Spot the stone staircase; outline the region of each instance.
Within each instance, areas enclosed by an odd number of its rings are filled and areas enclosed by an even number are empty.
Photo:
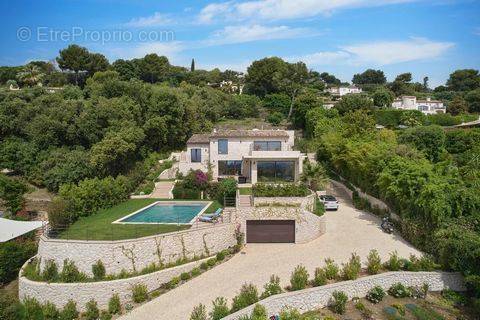
[[[251,196],[249,195],[239,195],[238,202],[238,206],[241,207],[251,207]]]
[[[173,187],[174,183],[173,181],[161,181],[155,183],[155,187],[153,191],[149,196],[149,198],[161,198],[172,199],[171,191]]]

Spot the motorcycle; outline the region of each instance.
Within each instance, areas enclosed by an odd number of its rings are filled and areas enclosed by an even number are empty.
[[[383,231],[389,234],[393,233],[394,231],[394,226],[392,222],[390,221],[388,217],[384,217],[382,220],[381,227]]]

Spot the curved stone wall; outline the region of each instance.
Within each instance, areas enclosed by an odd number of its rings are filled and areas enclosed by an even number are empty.
[[[119,294],[122,303],[131,301],[132,286],[136,284],[142,284],[146,285],[149,292],[158,288],[163,284],[169,282],[172,278],[180,276],[181,273],[190,271],[209,258],[201,260],[147,274],[130,278],[107,281],[79,283],[52,283],[32,281],[22,276],[19,277],[19,296],[21,300],[27,297],[35,297],[41,304],[49,301],[56,305],[58,308],[62,308],[70,299],[76,302],[78,309],[84,310],[86,303],[91,299],[96,300],[100,308],[104,308],[108,307],[108,302],[113,294]],[[20,272],[22,275],[23,266]]]
[[[96,261],[101,260],[105,266],[107,274],[119,273],[124,269],[128,271],[140,270],[152,263],[161,263],[166,264],[174,262],[181,258],[190,258],[212,255],[236,244],[235,233],[236,224],[231,223],[223,223],[201,228],[194,228],[182,231],[157,235],[135,239],[112,241],[94,241],[51,239],[44,236],[40,238],[37,257],[41,259],[42,264],[51,259],[61,268],[65,259],[72,260],[80,271],[92,276],[91,268]]]
[[[377,285],[386,290],[395,283],[399,282],[407,286],[421,286],[427,282],[430,291],[440,291],[447,288],[457,291],[465,291],[462,275],[458,273],[438,272],[388,272],[382,274],[364,277],[356,280],[340,282],[318,287],[275,295],[258,302],[267,309],[268,315],[278,315],[283,308],[287,306],[298,309],[301,313],[314,310],[328,306],[331,298],[334,291],[342,291],[346,293],[350,299],[354,297],[364,297],[370,289]],[[254,306],[252,305],[228,316],[222,319],[227,320],[240,319],[241,316],[250,314]]]

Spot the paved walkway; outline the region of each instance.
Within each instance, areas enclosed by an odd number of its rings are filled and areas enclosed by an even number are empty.
[[[183,320],[188,319],[194,306],[203,303],[210,309],[212,300],[219,296],[228,297],[229,305],[243,283],[252,283],[256,285],[261,293],[264,284],[268,281],[271,274],[279,275],[283,286],[287,285],[292,271],[296,265],[301,264],[305,265],[311,275],[316,267],[324,265],[324,258],[331,257],[338,263],[344,262],[349,259],[351,252],[356,252],[365,261],[369,251],[376,248],[383,259],[387,258],[389,253],[396,249],[400,256],[407,257],[412,253],[419,255],[420,253],[397,235],[390,235],[382,232],[379,226],[380,220],[374,216],[355,209],[341,197],[340,208],[337,212],[327,212],[327,230],[326,234],[313,241],[306,244],[248,244],[240,255],[238,254],[228,261],[151,301],[125,315],[121,319],[127,320],[136,319]]]
[[[155,182],[155,187],[153,191],[149,196],[149,198],[160,198],[169,199],[173,197],[170,193],[174,185],[174,181],[161,181],[159,182]]]

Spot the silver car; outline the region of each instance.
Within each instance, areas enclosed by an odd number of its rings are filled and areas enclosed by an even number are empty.
[[[323,203],[326,210],[338,210],[339,204],[338,200],[333,196],[331,195],[320,195],[319,198],[319,200]]]

